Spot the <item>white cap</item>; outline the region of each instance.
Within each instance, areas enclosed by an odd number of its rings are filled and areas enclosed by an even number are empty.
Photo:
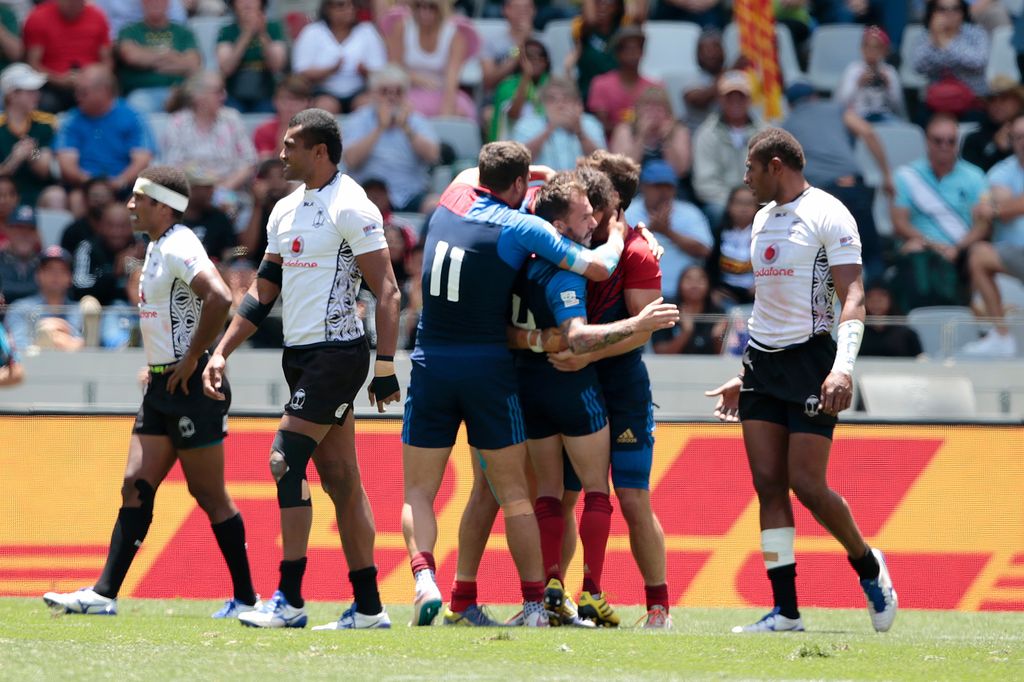
[[[47,79],[45,75],[35,70],[26,63],[13,63],[6,67],[0,74],[0,92],[4,95],[16,90],[38,90],[45,84]]]

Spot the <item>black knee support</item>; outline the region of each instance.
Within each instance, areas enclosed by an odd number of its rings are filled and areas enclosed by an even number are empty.
[[[270,469],[277,483],[278,499],[280,508],[311,507],[311,501],[306,472],[307,466],[317,445],[316,441],[306,435],[287,431],[278,431],[273,442],[270,459]]]
[[[140,507],[144,514],[151,519],[153,513],[156,490],[147,481],[137,478],[134,482],[134,486],[137,490],[140,501]]]

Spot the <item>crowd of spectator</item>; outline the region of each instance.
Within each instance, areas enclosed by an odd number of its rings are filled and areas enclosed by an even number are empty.
[[[139,343],[132,314],[144,244],[134,236],[123,203],[138,173],[155,159],[187,169],[193,196],[185,218],[241,297],[267,243],[263,228],[273,204],[290,190],[277,157],[288,119],[301,109],[316,105],[343,117],[343,168],[365,186],[383,212],[395,270],[403,289],[402,344],[412,345],[419,303],[420,228],[436,200],[438,165],[460,164],[434,117],[461,117],[478,125],[482,139],[516,139],[529,146],[536,162],[564,171],[598,148],[622,154],[642,165],[641,189],[625,217],[646,224],[666,249],[662,262],[664,296],[681,304],[685,325],[652,341],[658,353],[722,353],[727,312],[752,303],[750,228],[757,205],[742,184],[748,139],[770,123],[794,133],[806,152],[808,180],[844,201],[860,227],[871,315],[889,316],[932,305],[970,305],[993,322],[990,332],[964,349],[969,353],[1010,357],[1018,352],[1008,317],[1021,301],[1004,301],[999,278],[1024,279],[1024,92],[1014,73],[988,73],[993,31],[1024,23],[997,0],[776,0],[776,21],[788,29],[805,70],[816,29],[834,23],[863,24],[860,58],[851,61],[831,93],[790,77],[785,84],[784,116],[768,122],[746,59],[728,59],[725,42],[732,3],[708,0],[583,0],[579,3],[524,0],[466,3],[443,0],[308,0],[284,15],[274,0],[23,0],[0,4],[0,305],[13,345],[71,349],[87,344],[117,347]],[[684,80],[662,78],[643,69],[648,20],[692,22],[701,28]],[[875,127],[910,121],[924,131],[926,154],[909,164],[891,165]],[[867,349],[893,355],[918,355],[921,346],[883,325],[869,326]],[[189,17],[224,13],[212,52],[205,49]],[[36,221],[44,211],[69,216],[68,225],[46,249]],[[545,27],[553,20],[571,20],[570,45],[555,45]],[[480,11],[505,23],[484,38],[466,11]],[[919,90],[903,87],[904,55],[925,84]],[[866,148],[880,177],[869,185],[856,150]],[[891,211],[891,236],[876,227],[879,195]],[[479,67],[479,81],[468,87],[462,77],[471,62]],[[913,45],[901,45],[911,23],[924,26]],[[272,347],[280,336],[271,329],[254,342]]]

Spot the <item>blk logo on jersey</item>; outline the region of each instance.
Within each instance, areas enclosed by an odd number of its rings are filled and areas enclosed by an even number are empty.
[[[780,249],[778,245],[774,243],[772,243],[765,248],[762,254],[762,261],[766,264],[771,264],[775,262],[779,255]]]
[[[299,410],[303,409],[306,396],[305,390],[300,388],[293,395],[289,405],[294,410]]]
[[[186,416],[180,418],[178,424],[179,432],[183,438],[191,438],[195,433],[195,426],[192,420]]]
[[[301,254],[303,250],[304,246],[304,241],[301,236],[296,236],[293,240],[291,244],[291,250],[292,254],[297,255]]]

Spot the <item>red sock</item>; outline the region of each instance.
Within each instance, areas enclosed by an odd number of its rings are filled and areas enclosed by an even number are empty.
[[[612,506],[608,493],[588,492],[585,496],[584,506],[579,527],[579,532],[584,552],[584,571],[583,590],[595,595],[601,592],[600,585],[609,534]]]
[[[669,598],[667,584],[663,584],[655,586],[645,585],[646,603],[648,611],[655,605],[662,606],[667,613],[669,610]]]
[[[422,570],[428,569],[436,572],[434,556],[429,552],[418,552],[411,558],[411,569],[414,576],[417,573]]]
[[[521,581],[521,588],[524,602],[542,602],[545,583],[542,582],[533,582]]]
[[[460,613],[464,611],[470,606],[476,603],[477,599],[477,584],[475,580],[465,581],[456,579],[453,584],[450,607],[453,612]]]
[[[542,557],[546,578],[560,578],[559,566],[561,558],[561,548],[564,529],[564,520],[561,507],[561,502],[558,498],[550,497],[539,497],[535,503],[535,513],[540,533]]]

